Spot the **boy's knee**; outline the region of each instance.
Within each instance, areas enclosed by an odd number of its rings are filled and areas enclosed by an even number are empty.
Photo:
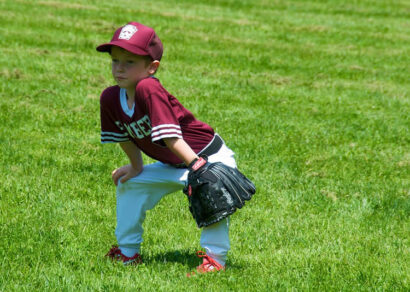
[[[121,183],[119,179],[118,184],[116,187],[116,188],[117,195],[121,195],[130,192],[135,194],[136,193],[144,192],[144,189],[142,184],[137,181],[132,180],[130,179],[123,183]]]

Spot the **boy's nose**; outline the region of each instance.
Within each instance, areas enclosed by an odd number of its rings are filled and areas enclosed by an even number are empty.
[[[116,70],[118,71],[122,71],[120,72],[124,71],[125,67],[124,64],[120,63],[116,66]]]

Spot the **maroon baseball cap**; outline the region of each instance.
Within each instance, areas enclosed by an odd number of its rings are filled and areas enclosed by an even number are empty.
[[[97,51],[102,52],[111,52],[111,46],[117,46],[122,48],[134,54],[138,55],[149,56],[154,60],[161,60],[163,52],[163,46],[159,38],[153,29],[136,22],[131,22],[117,29],[113,36],[110,43],[105,43],[96,47]]]

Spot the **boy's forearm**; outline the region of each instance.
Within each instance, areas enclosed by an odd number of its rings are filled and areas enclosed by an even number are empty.
[[[197,154],[193,151],[191,147],[182,139],[178,138],[164,138],[164,141],[168,148],[177,156],[188,166],[195,158],[198,158]]]
[[[121,142],[120,145],[123,151],[125,152],[129,159],[132,166],[136,169],[142,169],[143,167],[143,162],[141,152],[140,150],[134,143],[130,142]]]

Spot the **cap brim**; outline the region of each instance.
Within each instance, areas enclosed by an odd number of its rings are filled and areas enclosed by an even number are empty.
[[[102,52],[110,52],[112,46],[116,46],[121,48],[134,54],[144,56],[149,55],[147,52],[139,48],[128,44],[123,42],[124,41],[112,41],[112,42],[99,45],[96,49],[97,51]]]

